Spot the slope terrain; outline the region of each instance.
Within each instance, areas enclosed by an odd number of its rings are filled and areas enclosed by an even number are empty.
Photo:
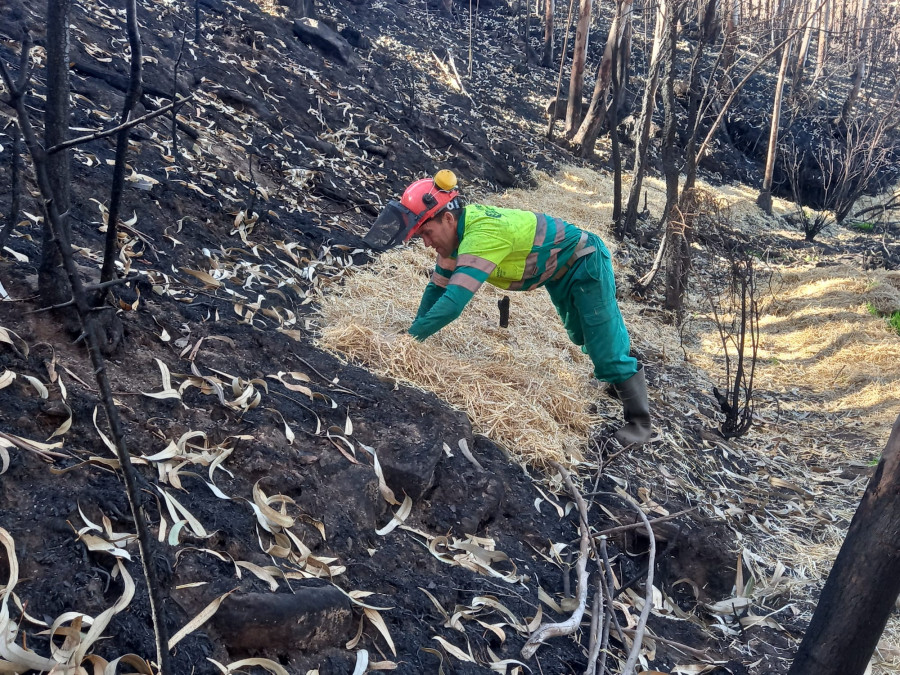
[[[575,472],[597,532],[634,522],[634,499],[653,518],[679,514],[656,529],[659,553],[642,665],[665,672],[784,673],[817,589],[883,442],[897,373],[882,375],[886,395],[873,406],[874,424],[858,424],[858,407],[824,410],[807,390],[772,379],[760,387],[759,431],[746,441],[724,442],[715,432],[720,416],[711,393],[717,356],[700,328],[681,341],[653,300],[624,304],[637,349],[647,364],[660,420],[654,441],[643,453],[618,453],[605,433],[619,412],[589,381],[579,354],[565,346],[529,366],[533,373],[572,385],[551,408],[565,431],[551,437],[523,419],[536,400],[515,373],[514,350],[494,351],[499,331],[461,356],[442,352],[456,333],[438,338],[435,353],[399,334],[427,274],[427,259],[414,247],[372,260],[358,240],[372,216],[412,178],[449,166],[461,177],[468,195],[550,210],[592,208],[606,180],[544,138],[543,102],[555,93],[555,73],[525,65],[515,15],[483,3],[473,33],[471,77],[467,73],[468,24],[422,4],[338,2],[320,9],[320,24],[297,25],[285,7],[245,0],[202,0],[200,42],[194,42],[192,11],[163,0],[138,3],[145,60],[144,113],[176,92],[195,95],[174,121],[160,117],[133,132],[120,238],[119,270],[136,278],[113,292],[124,333],[108,364],[117,404],[126,422],[129,449],[142,476],[142,507],[152,526],[176,673],[216,673],[235,661],[277,672],[351,672],[360,665],[403,672],[583,672],[588,630],[549,641],[527,665],[518,664],[525,639],[543,621],[562,620],[574,609],[579,518],[565,486],[546,461],[553,457]],[[102,665],[129,654],[151,662],[155,653],[149,605],[122,483],[85,349],[36,298],[41,212],[34,184],[27,182],[19,222],[0,262],[0,575],[3,619],[17,624],[0,659],[45,671],[57,663]],[[75,5],[71,41],[72,135],[109,127],[118,119],[128,71],[123,10],[113,3],[86,0]],[[74,150],[72,228],[84,279],[98,278],[114,146],[105,138]],[[622,666],[643,600],[649,538],[634,528],[609,535],[621,636],[613,629],[610,670]],[[454,398],[437,371],[430,387],[402,364],[465,365],[486,357],[506,368],[508,399],[472,396],[485,415]],[[15,64],[21,28],[32,29],[37,67],[29,104],[37,124],[44,95],[42,15],[34,3],[11,2],[0,8],[0,59]],[[381,361],[334,340],[343,318],[374,333]],[[623,294],[654,251],[623,243],[616,254]],[[813,249],[818,262],[865,251],[871,240],[839,241],[836,232],[828,247]],[[463,318],[483,328],[494,323],[494,296]],[[782,548],[789,539],[823,546],[807,563]],[[546,308],[513,310],[550,337]],[[10,109],[3,105],[0,161],[11,152]],[[572,215],[605,235],[606,210]],[[567,185],[569,203],[540,201],[550,192],[547,181]],[[0,209],[8,209],[9,165],[0,166]],[[777,251],[784,242],[780,220],[763,228]],[[766,357],[784,362],[786,348],[773,339]],[[896,643],[886,642],[879,663],[897,659]],[[526,428],[522,438],[497,432]]]

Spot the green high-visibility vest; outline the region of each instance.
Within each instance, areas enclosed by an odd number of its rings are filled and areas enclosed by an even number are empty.
[[[587,246],[588,234],[573,225],[553,217],[528,211],[474,204],[464,207],[457,225],[459,243],[457,251],[449,258],[440,258],[422,300],[416,319],[409,332],[419,339],[424,339],[457,318],[473,295],[485,281],[504,290],[530,290],[562,277],[576,259],[595,250],[593,246]]]

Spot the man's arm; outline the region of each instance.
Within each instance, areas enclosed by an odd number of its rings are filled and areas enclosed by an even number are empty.
[[[447,287],[424,314],[420,312],[408,332],[419,340],[424,340],[460,316],[465,307],[496,266],[496,264],[479,256],[462,254],[457,258],[457,265],[447,283]],[[424,295],[422,305],[427,301]]]
[[[453,258],[445,258],[439,255],[437,261],[436,266],[431,278],[424,292],[416,315],[416,319],[424,316],[443,295],[449,283],[451,277],[456,267],[456,260]]]

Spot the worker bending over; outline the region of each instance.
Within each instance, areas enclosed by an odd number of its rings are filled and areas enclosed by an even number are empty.
[[[445,169],[432,177],[415,181],[405,190],[400,201],[389,201],[364,239],[373,249],[382,250],[418,235],[438,254],[437,265],[424,292],[416,317],[408,332],[423,341],[457,318],[484,281],[504,290],[524,291],[545,287],[572,341],[591,358],[596,379],[611,383],[623,405],[625,424],[613,435],[625,446],[645,443],[651,436],[651,423],[644,370],[630,354],[630,339],[616,300],[614,275],[609,251],[599,237],[549,215],[477,204],[462,205],[455,175]]]

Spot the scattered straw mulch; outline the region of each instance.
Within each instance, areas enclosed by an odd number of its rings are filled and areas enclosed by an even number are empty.
[[[571,464],[582,460],[581,450],[589,430],[597,421],[587,413],[586,402],[597,396],[597,389],[590,387],[587,359],[569,342],[545,293],[530,293],[526,302],[513,298],[509,330],[498,328],[497,290],[487,286],[475,296],[463,317],[421,344],[405,333],[416,313],[421,295],[435,261],[420,245],[383,254],[374,265],[348,279],[338,293],[328,296],[321,307],[324,323],[320,340],[325,347],[353,357],[378,373],[433,392],[469,414],[476,429],[508,448],[519,461],[541,464],[551,459]]]

